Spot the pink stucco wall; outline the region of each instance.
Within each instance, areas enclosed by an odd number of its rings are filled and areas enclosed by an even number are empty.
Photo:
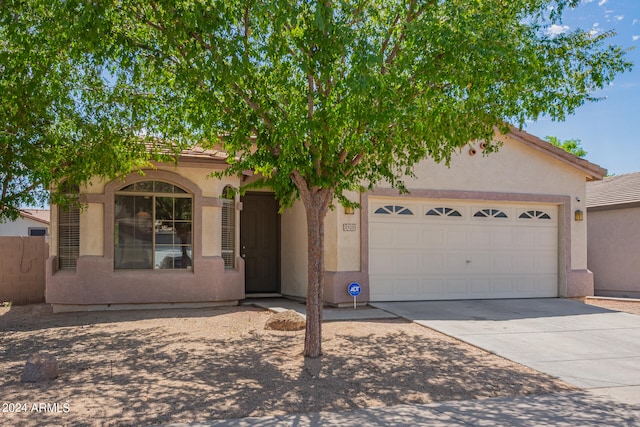
[[[26,237],[14,236],[12,237],[0,237],[0,302],[10,302],[16,305],[38,303],[44,302],[45,286],[45,261],[48,255],[48,245],[43,237]]]
[[[588,227],[588,267],[594,273],[595,295],[606,296],[640,298],[640,234],[640,207],[633,208],[602,210],[591,210],[587,211]]]

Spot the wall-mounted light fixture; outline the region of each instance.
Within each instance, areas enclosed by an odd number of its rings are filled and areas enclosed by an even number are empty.
[[[346,207],[344,207],[344,213],[347,215],[353,215],[354,213],[354,208],[350,206]]]
[[[575,222],[576,221],[583,221],[584,217],[584,214],[582,210],[576,210],[574,213]]]

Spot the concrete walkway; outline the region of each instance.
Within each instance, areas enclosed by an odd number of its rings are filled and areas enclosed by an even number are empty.
[[[468,401],[444,402],[422,405],[404,405],[339,412],[326,412],[268,417],[260,417],[179,424],[172,424],[166,427],[247,426],[274,427],[338,426],[343,427],[378,426],[432,426],[436,427],[455,426],[473,427],[488,426],[521,427],[528,426],[615,426],[623,427],[640,425],[640,408],[629,405],[613,402],[582,392],[580,393],[553,394],[511,398],[498,398]]]
[[[436,330],[537,370],[560,378],[566,382],[588,390],[592,393],[614,398],[619,401],[640,406],[640,316],[608,310],[569,300],[553,299],[492,300],[406,302],[376,303],[372,305]]]

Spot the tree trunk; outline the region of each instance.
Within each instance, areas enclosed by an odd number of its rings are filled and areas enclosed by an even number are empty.
[[[333,197],[333,191],[329,189],[309,189],[305,183],[301,187],[300,183],[301,179],[293,179],[300,191],[301,198],[305,207],[307,222],[308,248],[308,280],[306,304],[306,327],[304,351],[304,357],[316,358],[322,355],[322,321],[324,264],[324,221],[330,203]]]

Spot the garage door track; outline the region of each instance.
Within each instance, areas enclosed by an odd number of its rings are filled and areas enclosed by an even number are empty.
[[[489,300],[402,302],[375,303],[371,305],[436,330],[537,370],[560,378],[566,382],[602,395],[613,397],[621,402],[640,404],[640,316],[608,310],[565,299],[550,298],[544,299]]]

